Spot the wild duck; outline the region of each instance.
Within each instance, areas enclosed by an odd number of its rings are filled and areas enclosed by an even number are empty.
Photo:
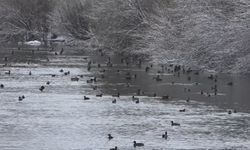
[[[140,147],[144,146],[144,143],[138,143],[135,141],[133,142],[134,144],[133,143],[134,147]]]
[[[102,97],[104,95],[102,94],[97,94],[96,97]]]
[[[134,96],[132,96],[132,100],[134,101],[139,100],[139,98]]]
[[[171,126],[180,126],[180,124],[178,123],[174,123],[176,122],[171,121]]]
[[[43,92],[45,88],[45,86],[42,86],[38,89],[42,92]]]
[[[185,112],[186,110],[187,109],[183,109],[179,110],[179,112]]]
[[[114,104],[118,101],[115,99],[111,102]]]
[[[110,148],[110,150],[118,150],[117,146],[113,147],[115,148]]]
[[[90,98],[86,96],[84,96],[84,100],[90,100]]]
[[[162,135],[162,139],[163,138],[167,139],[168,137],[168,133],[166,132]]]
[[[71,78],[71,81],[79,81],[79,78],[78,77],[75,77]]]
[[[169,98],[169,96],[167,95],[163,96],[162,97],[163,100],[168,100]]]
[[[113,139],[113,136],[110,134],[108,134],[108,138],[109,140]]]

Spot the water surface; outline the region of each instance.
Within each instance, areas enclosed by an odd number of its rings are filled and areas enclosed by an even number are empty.
[[[134,149],[133,141],[143,142],[146,146],[135,149],[154,150],[179,149],[250,149],[250,107],[249,103],[250,89],[250,79],[246,77],[237,77],[220,74],[218,76],[218,96],[213,95],[211,88],[215,83],[207,78],[209,74],[204,72],[199,75],[190,74],[191,80],[187,80],[187,75],[174,76],[172,72],[159,73],[164,81],[160,82],[153,80],[161,66],[155,66],[146,74],[145,67],[150,64],[144,64],[140,67],[133,61],[128,65],[121,63],[120,56],[112,56],[113,67],[106,67],[107,56],[102,57],[97,53],[91,53],[80,50],[65,50],[64,55],[54,55],[54,51],[46,50],[36,50],[34,55],[30,49],[20,50],[14,50],[14,55],[11,54],[12,48],[7,51],[2,49],[0,57],[0,64],[8,64],[0,69],[0,83],[6,86],[0,90],[0,149],[7,150],[42,150],[49,149],[72,150],[103,150],[118,146],[118,149],[127,150]],[[131,97],[136,94],[139,88],[146,94],[139,96],[141,103],[135,104]],[[125,79],[127,71],[138,76],[130,81]],[[118,92],[122,95],[115,104],[111,103],[115,98],[110,96]],[[170,120],[180,123],[181,127],[171,127]],[[87,64],[90,59],[93,63],[91,71],[87,71]],[[166,130],[170,137],[166,140],[160,137]],[[82,75],[78,82],[72,82],[70,78]],[[86,81],[96,76],[97,83],[87,83]],[[211,93],[211,97],[199,94],[201,90]],[[235,109],[239,112],[230,115],[226,112],[230,109]],[[162,100],[161,95],[170,95],[170,100]],[[22,102],[18,102],[18,97],[24,95],[26,97]],[[115,138],[109,141],[107,136],[110,132]],[[70,71],[70,75],[66,76],[60,70]],[[44,84],[46,89],[42,92],[38,89]],[[84,96],[90,97],[90,101],[84,101]],[[95,95],[101,93],[105,95],[100,98]],[[180,113],[179,109],[186,109],[185,113]],[[234,86],[226,85],[233,80]],[[7,62],[3,61],[5,56],[9,57]],[[4,74],[10,69],[11,75]],[[46,85],[46,81],[50,81],[51,85]],[[152,97],[153,93],[157,93],[157,97]],[[97,68],[98,62],[103,67]],[[97,86],[97,90],[93,90],[93,86]],[[99,72],[105,68],[105,73]],[[185,102],[189,96],[190,102]],[[28,75],[31,70],[32,75]],[[104,78],[100,78],[103,73]]]

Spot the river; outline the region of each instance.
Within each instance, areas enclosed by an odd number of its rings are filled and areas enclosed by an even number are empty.
[[[200,72],[199,76],[192,73],[178,75],[164,68],[164,72],[156,73],[162,67],[154,64],[146,74],[145,67],[151,65],[146,63],[139,66],[133,60],[127,65],[121,62],[121,56],[111,56],[112,67],[107,67],[108,56],[102,56],[98,53],[75,49],[65,49],[63,55],[55,55],[55,51],[44,49],[37,50],[23,49],[22,50],[1,48],[0,53],[0,76],[0,84],[4,84],[4,88],[0,88],[0,150],[106,150],[117,146],[119,150],[134,150],[133,141],[142,142],[146,146],[135,148],[141,150],[210,149],[250,149],[250,78],[246,76],[235,76],[223,74],[218,74],[218,78],[216,83],[208,78],[210,72]],[[212,92],[211,87],[216,84],[218,89],[217,96]],[[141,100],[137,105],[132,99],[133,94]],[[88,80],[97,76],[97,82],[87,83]],[[162,135],[167,130],[169,139],[163,139]],[[157,81],[153,79],[156,75],[160,75],[162,81]],[[171,126],[171,121],[177,122],[181,126]],[[127,80],[126,75],[129,71],[132,80]],[[228,114],[228,111],[236,109],[237,113]],[[87,67],[89,60],[92,62],[90,71]],[[22,95],[26,96],[21,102],[17,99]],[[110,141],[106,135],[111,134],[114,138]],[[120,98],[111,96],[120,92]],[[80,81],[70,81],[77,76]],[[168,95],[169,99],[162,99],[163,95]],[[45,87],[44,91],[38,90],[41,86]],[[84,100],[84,96],[88,96],[91,100]],[[96,97],[97,94],[103,94],[103,97]],[[234,82],[231,87],[227,82]],[[178,111],[185,108],[185,112]],[[69,75],[63,74],[70,71]],[[116,99],[116,104],[111,102]],[[140,95],[137,90],[141,90]],[[96,85],[97,89],[93,90]],[[49,85],[45,84],[49,81]]]

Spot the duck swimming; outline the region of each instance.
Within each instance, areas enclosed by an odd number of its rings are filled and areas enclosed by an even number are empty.
[[[18,100],[21,101],[26,98],[25,97],[23,94],[23,96],[19,96]]]
[[[46,87],[42,86],[38,89],[42,92],[43,92],[45,88]]]
[[[71,81],[79,81],[79,78],[78,77],[75,77],[71,78]]]
[[[132,96],[132,100],[135,101],[140,99],[134,96]]]
[[[166,95],[161,97],[163,98],[161,99],[166,100],[170,98],[168,97],[170,96]]]
[[[96,95],[96,97],[102,97],[103,95],[104,94],[100,94]]]
[[[183,109],[179,110],[179,112],[185,112],[186,110],[187,109]]]
[[[9,71],[5,72],[5,74],[10,75],[11,73],[10,69]]]
[[[138,143],[135,141],[133,142],[134,144],[133,143],[134,147],[140,147],[144,146],[144,143]]]
[[[111,102],[114,104],[115,104],[117,100],[115,99]]]
[[[113,139],[113,136],[110,134],[108,134],[108,138],[109,140]]]
[[[86,96],[84,96],[84,100],[89,100],[90,98]]]
[[[166,131],[162,136],[162,138],[163,138],[167,139],[168,137],[168,135]]]
[[[114,147],[116,148],[112,148],[109,150],[118,150],[117,146]]]
[[[180,126],[180,124],[178,123],[174,123],[176,122],[171,121],[171,126]]]
[[[18,100],[21,101],[23,100],[22,97],[19,97]]]

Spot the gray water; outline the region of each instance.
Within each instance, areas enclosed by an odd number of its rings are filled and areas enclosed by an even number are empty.
[[[4,56],[9,56],[8,65],[0,68],[0,83],[6,86],[0,90],[0,150],[45,150],[49,149],[64,150],[97,150],[108,149],[118,146],[119,150],[129,150],[134,149],[132,141],[143,142],[146,146],[135,149],[152,150],[179,149],[250,149],[250,107],[249,103],[250,89],[250,78],[243,76],[236,77],[218,74],[218,95],[209,97],[200,94],[201,89],[210,93],[210,88],[214,83],[206,78],[210,74],[203,72],[200,76],[192,75],[192,80],[188,81],[186,75],[176,76],[167,72],[159,75],[163,78],[163,82],[156,82],[153,78],[160,67],[155,65],[149,73],[145,73],[145,64],[140,68],[133,62],[128,66],[120,62],[120,56],[113,56],[114,67],[110,68],[106,67],[97,68],[97,62],[105,66],[107,58],[95,53],[84,52],[79,50],[66,50],[63,55],[54,55],[53,51],[44,50],[36,51],[34,55],[28,50],[15,50],[15,54],[11,56],[11,50],[7,51],[1,50],[0,54],[1,64],[5,64],[3,60]],[[140,98],[140,104],[135,104],[131,97],[137,93],[138,88],[146,93],[141,96],[135,96]],[[125,72],[137,74],[137,78],[127,82],[125,78]],[[118,91],[121,95],[116,104],[112,104],[113,97]],[[96,62],[89,72],[86,67],[89,60]],[[98,76],[96,83],[87,83],[86,80]],[[160,138],[165,131],[168,131],[169,136],[168,140]],[[83,75],[78,82],[72,82],[70,78]],[[239,112],[230,115],[226,112],[230,109],[235,109]],[[170,100],[162,100],[161,95],[170,95]],[[171,126],[170,121],[181,123],[181,126]],[[70,76],[65,76],[60,70],[70,71]],[[22,102],[18,102],[18,97],[24,95],[26,97]],[[115,138],[109,141],[107,137],[110,132]],[[44,93],[39,91],[39,86],[45,85]],[[226,83],[233,80],[234,85],[229,87]],[[84,96],[90,97],[89,101],[82,100]],[[101,93],[105,95],[100,98],[95,95]],[[152,93],[157,93],[158,97],[151,97]],[[11,69],[10,76],[4,73]],[[179,110],[185,108],[186,112],[180,113]],[[106,68],[105,74],[99,71]],[[189,103],[185,102],[188,97],[191,99]],[[100,78],[100,74],[104,74],[104,79]],[[46,85],[46,81],[50,81],[51,85]],[[93,90],[93,86],[98,86],[97,90]],[[190,92],[184,91],[184,88],[190,89]],[[121,73],[116,73],[118,68]],[[32,76],[28,75],[31,70]],[[129,89],[127,83],[131,84]],[[57,75],[52,78],[52,74]],[[172,81],[176,82],[173,86]]]

